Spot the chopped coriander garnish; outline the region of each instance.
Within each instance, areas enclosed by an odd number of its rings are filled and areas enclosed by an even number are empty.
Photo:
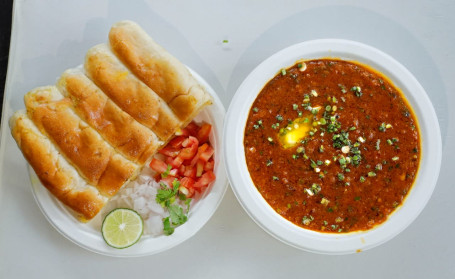
[[[298,105],[297,104],[293,104],[293,110],[297,110],[298,109]]]
[[[346,160],[344,156],[343,156],[339,158],[338,161],[340,164],[340,165],[344,166],[342,165],[346,165]]]
[[[259,110],[256,106],[255,108],[254,106],[253,111],[257,113]]]
[[[361,183],[365,182],[365,177],[361,176],[360,177],[360,181]]]
[[[310,215],[308,216],[304,216],[302,219],[302,223],[305,225],[309,225],[314,219],[314,217]]]
[[[355,86],[351,88],[351,91],[353,91],[357,97],[361,97],[363,93],[362,92],[360,87],[359,86]]]
[[[361,197],[359,196],[357,196],[353,198],[355,199],[353,200],[357,201],[361,200]]]
[[[303,101],[304,103],[308,103],[310,101],[310,97],[307,93],[306,95],[305,93]]]
[[[392,161],[396,161],[400,159],[398,158],[400,157],[396,156],[392,158]]]
[[[165,172],[161,173],[161,177],[164,178],[166,178],[169,174],[172,167],[171,165],[167,165],[167,168]]]
[[[380,144],[381,140],[379,138],[376,142],[376,147],[375,145],[376,150],[380,150]]]
[[[268,159],[266,162],[266,166],[271,166],[273,164],[272,160]]]
[[[368,173],[368,177],[375,177],[376,175],[376,173],[372,171],[371,171],[369,172]]]
[[[381,123],[381,125],[379,127],[379,131],[384,132],[385,132],[386,128],[386,124],[385,123]]]
[[[178,204],[174,204],[176,198],[179,191],[180,183],[176,178],[172,183],[172,186],[168,187],[165,183],[160,182],[161,188],[157,190],[156,198],[156,202],[160,204],[163,207],[168,209],[169,213],[169,217],[163,218],[163,229],[165,235],[171,235],[174,231],[175,227],[183,224],[188,220],[188,215],[191,199],[186,199],[186,196],[182,195],[182,200],[185,200],[185,204],[187,205],[186,212]]]
[[[338,173],[337,176],[339,181],[343,181],[345,178],[343,174],[344,173]]]
[[[346,93],[347,91],[345,86],[341,84],[338,84],[339,87],[342,93]]]
[[[311,189],[314,194],[318,194],[321,190],[321,186],[319,184],[315,183],[313,183],[311,187]]]
[[[281,69],[281,73],[283,76],[286,75],[286,69]]]
[[[282,121],[283,119],[283,117],[282,116],[278,114],[276,117],[276,118],[278,121]]]
[[[280,179],[276,176],[274,176],[271,178],[275,181],[278,181]]]

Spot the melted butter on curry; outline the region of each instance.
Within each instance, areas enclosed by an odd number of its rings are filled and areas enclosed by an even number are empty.
[[[299,226],[316,231],[339,233],[370,229],[384,221],[402,203],[413,184],[420,162],[420,140],[416,121],[409,106],[401,93],[381,74],[372,69],[356,63],[333,59],[302,61],[287,69],[281,69],[277,75],[266,84],[254,102],[247,121],[244,140],[246,161],[250,174],[257,189],[278,214]]]

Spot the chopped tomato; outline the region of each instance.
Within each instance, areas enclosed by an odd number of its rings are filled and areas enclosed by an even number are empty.
[[[199,146],[199,142],[196,137],[190,136],[189,137],[185,139],[182,143],[182,146],[185,147],[193,146],[194,145]]]
[[[183,175],[186,177],[188,177],[195,178],[196,176],[196,167],[186,166],[186,167],[185,171]]]
[[[204,143],[208,141],[210,133],[212,127],[210,124],[204,123],[199,130],[197,134],[197,137],[200,143]]]
[[[175,148],[171,146],[167,146],[158,151],[160,153],[167,156],[171,157],[175,157],[180,153],[180,149]]]
[[[179,168],[179,173],[182,177],[184,175],[186,168],[186,166],[185,165],[181,165]]]
[[[195,183],[194,179],[187,177],[183,177],[180,181],[180,185],[188,189],[192,188],[194,187],[194,183]]]
[[[200,127],[192,121],[186,128],[178,131],[173,139],[163,148],[159,152],[161,157],[152,159],[149,166],[157,173],[154,176],[155,180],[164,182],[172,187],[172,182],[177,178],[180,182],[180,186],[179,191],[189,197],[193,196],[195,191],[202,192],[211,182],[215,180],[215,176],[213,172],[214,166],[214,160],[213,158],[214,150],[208,141],[211,129],[211,124],[204,124]],[[161,176],[164,172],[168,175],[164,178]]]
[[[191,198],[194,194],[194,188],[188,188],[181,186],[179,188],[179,192],[183,194],[188,198]]]
[[[201,188],[207,186],[216,179],[216,177],[212,171],[207,171],[198,179],[194,185],[195,188]]]
[[[198,161],[200,156],[209,146],[207,143],[205,143],[199,147],[198,150],[197,154],[194,157],[191,162],[191,165],[194,166],[197,162]]]
[[[214,149],[210,146],[200,155],[200,159],[204,161],[205,162],[207,162],[214,153]]]
[[[178,156],[179,157],[180,157],[184,160],[189,160],[193,158],[197,152],[199,143],[198,144],[198,140],[194,137],[190,136],[187,140],[185,140],[182,144],[185,148],[181,150],[181,151]]]
[[[155,171],[161,174],[162,173],[166,172],[168,165],[164,162],[158,159],[154,158],[153,158],[149,166]]]
[[[185,130],[187,130],[189,134],[190,135],[194,137],[196,137],[198,133],[199,129],[199,126],[193,121],[189,123],[185,128]]]
[[[179,153],[179,156],[175,157],[175,159],[170,163],[173,168],[179,168],[182,164],[184,160],[180,155]]]
[[[168,144],[167,146],[170,146],[174,148],[181,148],[183,141],[187,138],[184,136],[177,136],[171,140]]]
[[[200,160],[197,161],[196,170],[196,177],[201,177],[202,174],[204,170],[204,161]]]
[[[174,168],[173,163],[174,159],[171,157],[166,157],[165,162],[169,165],[173,166]]]
[[[204,169],[205,171],[209,171],[214,169],[214,160],[212,159],[210,160],[205,164]]]

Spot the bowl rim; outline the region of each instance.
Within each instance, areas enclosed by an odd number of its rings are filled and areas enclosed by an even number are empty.
[[[323,254],[348,254],[366,250],[377,246],[391,239],[401,232],[413,222],[424,208],[431,196],[437,181],[441,164],[442,146],[440,130],[435,111],[427,94],[415,77],[403,65],[387,54],[366,44],[354,41],[339,39],[318,39],[299,43],[288,47],[270,56],[257,66],[245,79],[239,87],[231,102],[226,117],[224,128],[224,143],[230,143],[225,145],[225,164],[231,187],[239,202],[250,217],[264,230],[277,239],[291,246],[307,251]],[[292,67],[300,59],[308,60],[329,57],[356,62],[369,66],[386,76],[395,86],[401,90],[413,111],[419,124],[421,147],[421,156],[419,170],[414,183],[404,202],[390,215],[386,221],[370,230],[338,234],[318,232],[302,228],[288,221],[273,210],[256,189],[247,170],[243,144],[244,130],[248,114],[252,104],[263,87],[282,68]]]

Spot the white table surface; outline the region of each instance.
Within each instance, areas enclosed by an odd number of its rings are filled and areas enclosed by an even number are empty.
[[[189,1],[166,0],[134,1],[117,0],[105,1],[63,1],[23,0],[15,2],[10,62],[5,93],[0,151],[0,203],[0,278],[366,278],[455,278],[455,220],[454,197],[455,118],[454,114],[455,100],[455,34],[455,0],[428,1],[335,1],[290,1],[257,0]],[[138,22],[163,46],[206,79],[216,91],[227,109],[237,88],[249,72],[263,60],[275,52],[294,43],[317,38],[341,38],[355,40],[371,45],[393,56],[414,74],[426,90],[437,112],[443,139],[443,159],[439,180],[431,200],[416,221],[394,239],[376,248],[356,254],[341,256],[324,256],[301,251],[283,244],[260,229],[244,212],[230,189],[212,219],[192,238],[180,245],[163,253],[147,257],[122,259],[103,256],[82,249],[59,234],[46,220],[33,199],[25,163],[10,134],[6,120],[16,109],[23,108],[22,95],[34,87],[54,83],[57,76],[65,69],[80,64],[88,47],[106,41],[110,24],[123,19],[130,19]]]

